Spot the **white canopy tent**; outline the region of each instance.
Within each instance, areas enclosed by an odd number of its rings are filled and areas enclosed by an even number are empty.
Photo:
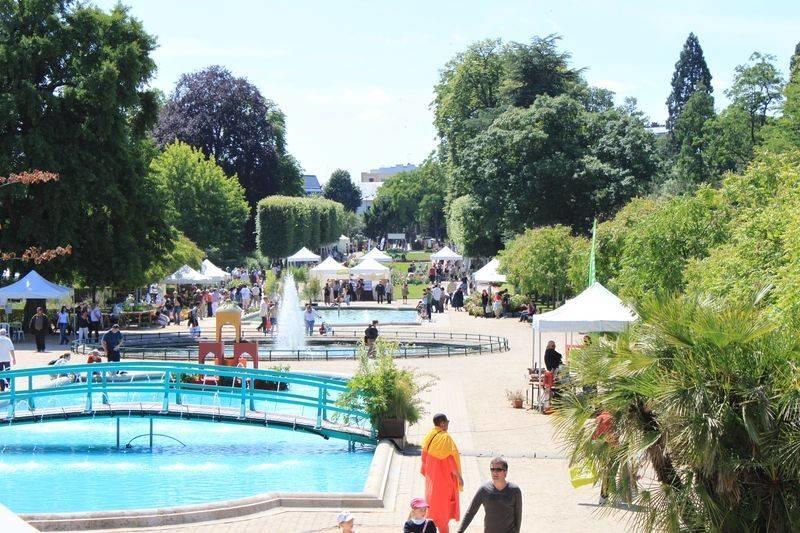
[[[206,276],[187,265],[184,265],[170,276],[161,281],[163,284],[178,285],[204,284],[208,284],[214,281],[210,277]]]
[[[348,246],[351,240],[345,235],[341,235],[338,239],[336,246],[337,250],[342,254],[347,253]]]
[[[507,280],[506,276],[498,273],[499,263],[499,259],[494,258],[473,274],[474,281],[478,285],[486,285],[496,283],[502,284],[506,282]]]
[[[440,250],[430,255],[430,260],[440,261],[438,260],[453,261],[462,260],[463,256],[455,252],[447,246],[445,246]]]
[[[532,326],[534,338],[534,351],[533,360],[536,361],[536,335],[538,331],[538,362],[541,367],[543,354],[542,347],[542,332],[564,332],[566,345],[566,333],[617,332],[625,330],[629,324],[639,318],[621,300],[597,281],[581,293],[568,301],[562,306],[552,311],[538,315],[532,315]]]
[[[362,260],[367,261],[365,260],[371,259],[377,262],[382,263],[389,263],[394,260],[387,254],[375,247],[363,256]]]
[[[370,258],[366,259],[356,266],[350,269],[350,274],[356,277],[367,277],[379,279],[388,279],[390,272],[390,268],[383,265],[374,259]]]
[[[343,264],[339,263],[329,256],[318,265],[310,269],[310,273],[321,279],[349,279],[349,271]]]
[[[305,247],[303,247],[294,254],[286,259],[290,263],[313,263],[318,262],[322,259],[319,255],[315,254]]]
[[[72,292],[70,288],[58,285],[45,279],[34,270],[33,270],[18,281],[6,287],[0,288],[0,300],[17,299],[37,299],[66,300],[70,299]]]
[[[223,270],[215,265],[208,259],[204,259],[201,265],[200,273],[206,277],[213,282],[217,282],[222,281],[231,277],[229,273]]]

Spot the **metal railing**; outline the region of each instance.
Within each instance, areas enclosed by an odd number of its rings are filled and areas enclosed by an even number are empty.
[[[0,427],[13,423],[52,421],[71,418],[66,414],[79,415],[106,414],[116,416],[138,402],[111,402],[117,393],[134,393],[149,394],[160,407],[155,409],[138,409],[147,412],[147,416],[171,416],[183,418],[209,411],[207,405],[191,402],[192,398],[232,399],[231,406],[224,410],[218,405],[215,421],[236,423],[251,422],[305,431],[355,442],[375,443],[376,433],[369,423],[369,415],[362,411],[343,408],[336,403],[336,397],[347,390],[346,381],[340,378],[301,373],[176,362],[138,362],[62,365],[13,370],[0,372],[0,378],[8,380],[9,389],[0,395]],[[276,411],[266,412],[268,404],[295,406],[313,409],[314,417],[296,416]],[[280,388],[280,384],[301,385],[309,392],[282,390],[266,390],[255,387],[257,381],[271,382]],[[44,399],[77,396],[80,400],[53,408],[36,409]],[[66,376],[66,383],[34,387],[34,381],[44,376]],[[231,386],[207,383],[209,375],[218,381],[227,377]],[[43,415],[60,409],[64,418]],[[156,379],[136,379],[149,373],[158,375]],[[256,410],[256,403],[264,401],[264,410]],[[183,378],[200,378],[200,382],[187,381]],[[18,409],[23,403],[28,409]],[[5,403],[5,417],[1,410]]]
[[[503,352],[509,350],[508,338],[481,334],[417,331],[380,331],[381,338],[401,342],[395,355],[399,358],[446,356],[455,356]],[[189,334],[180,332],[166,333],[159,332],[150,334],[126,334],[122,354],[123,358],[163,360],[191,360],[197,357],[196,342],[201,341],[211,341],[216,340],[208,337],[192,338]],[[250,341],[259,344],[259,360],[268,362],[300,360],[326,360],[356,357],[357,351],[356,342],[352,348],[326,347],[322,344],[310,346],[303,350],[284,350],[273,348],[272,337],[263,335],[257,332],[244,330],[242,336]],[[318,339],[333,344],[336,340],[359,341],[364,336],[361,331],[345,330],[332,335],[307,337],[308,340]],[[82,353],[100,346],[92,344],[74,344],[73,351]],[[433,341],[436,345],[423,343]]]

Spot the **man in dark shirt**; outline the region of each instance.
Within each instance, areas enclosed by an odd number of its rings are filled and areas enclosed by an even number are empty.
[[[371,324],[365,329],[365,343],[368,348],[368,353],[369,357],[375,357],[375,346],[379,333],[377,328],[378,320],[373,320]]]
[[[120,354],[119,349],[123,342],[123,337],[118,324],[114,324],[110,330],[103,335],[102,340],[102,344],[107,356],[107,362],[120,362]]]
[[[553,372],[562,364],[562,355],[555,350],[555,342],[551,340],[548,342],[546,350],[545,349],[544,359],[546,370]]]
[[[492,481],[480,487],[477,492],[458,529],[458,533],[462,533],[466,531],[480,506],[483,505],[485,513],[484,528],[484,533],[519,533],[521,529],[522,507],[522,498],[520,488],[506,480],[508,465],[502,457],[497,457],[491,460],[490,467]]]

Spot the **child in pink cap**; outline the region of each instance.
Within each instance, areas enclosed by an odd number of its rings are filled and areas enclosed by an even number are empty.
[[[410,503],[411,509],[409,519],[405,522],[403,532],[406,533],[437,533],[437,528],[433,521],[427,518],[428,504],[426,500],[418,497],[412,499]]]

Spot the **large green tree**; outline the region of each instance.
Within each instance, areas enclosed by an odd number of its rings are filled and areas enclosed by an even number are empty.
[[[704,125],[715,117],[713,97],[707,92],[701,89],[696,92],[688,99],[682,112],[678,118],[672,132],[674,144],[677,148],[676,171],[677,179],[690,184],[698,184],[708,180],[709,174],[704,158],[705,152]]]
[[[235,177],[227,177],[222,168],[200,150],[181,142],[177,141],[166,147],[162,153],[151,162],[150,171],[152,178],[160,184],[164,193],[162,209],[174,211],[174,225],[217,263],[236,258],[241,253],[245,223],[249,215],[249,207],[245,198],[244,190]]]
[[[750,134],[751,142],[755,145],[759,130],[766,124],[768,115],[779,107],[783,97],[782,93],[784,81],[780,72],[774,64],[775,58],[771,55],[763,55],[757,51],[751,55],[748,63],[737,66],[733,83],[731,87],[726,93],[735,103],[745,110],[750,118]]]
[[[412,238],[418,234],[438,238],[444,237],[446,229],[445,214],[446,178],[443,164],[429,159],[420,168],[399,173],[386,180],[378,190],[372,207],[365,215],[366,233],[372,237],[378,237],[389,232],[403,232]]]
[[[24,0],[3,3],[0,12],[0,176],[37,167],[60,175],[58,182],[18,189],[3,199],[0,249],[19,249],[31,244],[50,249],[67,242],[73,246],[73,255],[52,261],[41,270],[67,282],[71,278],[91,286],[134,284],[144,282],[144,272],[158,258],[172,249],[173,232],[161,213],[158,186],[147,177],[147,165],[153,152],[144,139],[156,116],[156,94],[146,86],[156,67],[150,55],[156,42],[120,5],[107,12],[83,3],[60,0]]]
[[[672,132],[689,98],[697,91],[702,91],[710,94],[714,91],[711,83],[712,77],[705,60],[702,48],[697,37],[694,33],[690,33],[685,42],[678,61],[676,64],[671,83],[672,89],[666,103],[668,110],[667,128]]]
[[[331,175],[328,181],[323,188],[323,196],[333,201],[341,203],[344,207],[350,211],[355,212],[361,204],[361,190],[354,184],[348,171],[341,169],[337,169]]]

